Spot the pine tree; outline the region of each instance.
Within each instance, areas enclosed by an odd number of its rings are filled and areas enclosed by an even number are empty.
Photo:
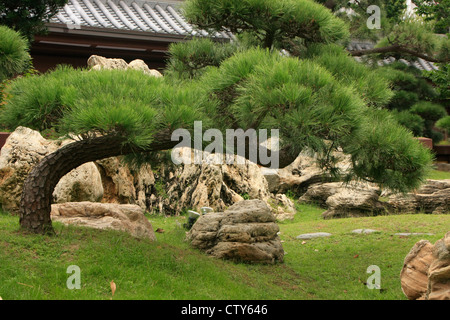
[[[173,141],[172,134],[176,129],[186,129],[194,134],[194,121],[202,121],[203,129],[218,129],[224,134],[227,129],[260,130],[278,129],[280,133],[280,150],[266,150],[277,156],[281,167],[288,165],[304,150],[314,152],[323,168],[333,174],[338,174],[336,151],[342,151],[351,157],[352,167],[346,179],[360,179],[377,183],[394,191],[404,192],[418,187],[424,178],[432,157],[429,151],[413,138],[411,132],[399,125],[389,112],[379,108],[388,102],[392,94],[387,81],[378,72],[356,62],[342,46],[349,33],[346,25],[323,6],[308,0],[269,1],[263,0],[188,0],[186,9],[202,28],[222,28],[225,20],[229,23],[227,28],[243,40],[234,50],[227,47],[213,49],[210,43],[199,41],[172,48],[173,55],[169,74],[163,78],[151,78],[137,71],[104,70],[100,71],[76,70],[65,66],[44,75],[17,79],[9,89],[10,99],[0,115],[0,120],[12,128],[21,125],[41,130],[53,128],[59,136],[72,135],[82,139],[65,146],[44,158],[32,171],[25,182],[21,205],[20,222],[22,227],[36,233],[52,232],[50,207],[53,190],[61,177],[74,168],[86,162],[108,157],[127,154],[143,155],[173,148],[179,141]],[[287,56],[283,47],[292,45],[292,40],[297,48],[297,56]],[[245,142],[245,156],[250,158],[250,142]],[[203,52],[214,54],[209,59]],[[195,46],[203,47],[196,53]]]

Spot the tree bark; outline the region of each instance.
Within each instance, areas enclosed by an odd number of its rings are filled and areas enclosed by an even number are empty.
[[[351,56],[361,56],[369,54],[382,53],[404,53],[409,54],[416,57],[421,58],[427,61],[437,63],[444,63],[450,61],[447,59],[437,59],[439,58],[429,56],[420,52],[415,51],[398,44],[394,44],[389,46],[371,49],[355,50],[350,51]]]

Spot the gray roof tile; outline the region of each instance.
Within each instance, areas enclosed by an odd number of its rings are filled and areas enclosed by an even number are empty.
[[[132,0],[70,0],[50,22],[64,24],[69,26],[92,27],[139,31],[170,35],[175,35],[190,36],[194,35],[209,36],[223,38],[229,38],[232,36],[224,32],[210,35],[204,30],[196,30],[190,25],[187,22],[180,12],[177,3],[173,2]]]

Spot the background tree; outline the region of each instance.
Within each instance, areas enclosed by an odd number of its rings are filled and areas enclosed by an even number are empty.
[[[430,0],[413,0],[412,2],[417,6],[415,10],[418,14],[424,16],[425,21],[430,21],[434,22],[434,31],[437,33],[445,34],[450,32],[450,0],[442,0],[438,1]]]
[[[369,39],[375,41],[379,39],[385,32],[391,29],[393,25],[401,21],[402,15],[407,6],[405,0],[396,0],[392,1],[388,0],[361,0],[357,1],[339,0],[320,0],[316,2],[321,3],[332,11],[338,16],[349,23],[350,27],[350,31],[353,38],[364,39]],[[381,29],[371,29],[367,28],[367,20],[371,14],[367,12],[368,7],[374,5],[380,8],[381,19],[380,24]]]
[[[172,69],[171,75],[163,78],[151,78],[137,71],[92,71],[61,68],[49,73],[15,80],[9,90],[10,98],[0,115],[0,119],[12,128],[21,125],[41,130],[53,128],[60,137],[70,135],[76,140],[44,158],[31,172],[25,182],[21,204],[20,221],[22,227],[30,231],[40,233],[52,232],[50,209],[53,189],[63,175],[85,162],[125,154],[145,154],[173,148],[178,142],[171,139],[172,132],[180,127],[193,131],[194,120],[203,121],[203,129],[216,128],[225,133],[225,129],[280,129],[281,150],[265,150],[279,157],[281,167],[291,164],[302,150],[314,152],[320,165],[331,174],[338,174],[336,151],[343,151],[351,157],[352,167],[346,179],[361,179],[379,184],[394,191],[402,192],[418,187],[424,177],[432,158],[430,152],[414,139],[410,131],[399,125],[387,110],[376,108],[388,102],[392,94],[387,81],[378,72],[358,63],[342,47],[349,33],[346,24],[321,5],[307,0],[268,1],[264,0],[210,0],[189,0],[186,5],[202,27],[223,29],[223,20],[231,23],[227,30],[239,33],[248,40],[245,47],[234,52],[229,58],[208,60],[202,55],[192,55],[192,59],[202,59],[203,64],[180,59],[178,66],[188,65],[188,68]],[[176,48],[182,51],[172,55],[173,59],[185,57],[188,52],[196,52],[188,45]],[[299,57],[287,56],[283,50],[285,45],[295,46]],[[190,73],[201,65],[201,72]],[[250,144],[246,142],[247,158]]]
[[[435,31],[436,22],[439,21],[448,27],[448,15],[449,9],[448,0],[444,1],[415,1],[417,2],[424,3],[423,8],[416,11],[420,16],[424,10],[434,10],[441,13],[440,18],[436,19],[437,15],[426,15],[424,22],[420,17],[410,17],[406,16],[406,0],[387,1],[381,0],[361,0],[357,1],[337,0],[330,1],[322,0],[320,2],[331,9],[336,15],[345,20],[350,24],[350,31],[352,39],[367,40],[371,40],[376,44],[376,48],[359,50],[353,49],[351,52],[353,56],[362,56],[376,53],[380,54],[407,57],[419,57],[428,61],[445,63],[450,61],[449,48],[449,38],[436,35]],[[371,16],[371,12],[367,13],[367,8],[372,5],[379,6],[381,15],[380,29],[371,29],[367,28],[367,19]],[[427,5],[433,3],[430,7]]]
[[[419,16],[407,16],[404,11],[407,2],[403,0],[393,1],[358,1],[350,2],[343,0],[334,0],[332,1],[320,1],[343,19],[349,20],[352,39],[371,40],[375,45],[373,49],[364,49],[358,50],[354,48],[349,52],[354,56],[362,56],[364,62],[373,64],[373,60],[380,60],[393,57],[398,60],[403,59],[413,62],[419,58],[435,63],[439,70],[422,72],[414,67],[408,67],[404,63],[398,62],[382,67],[381,71],[390,82],[395,94],[385,107],[393,111],[393,116],[403,125],[410,129],[417,136],[425,136],[431,138],[436,143],[441,140],[442,134],[433,128],[435,120],[425,119],[410,109],[416,104],[429,107],[440,104],[439,111],[445,106],[450,107],[448,100],[449,91],[448,68],[450,45],[447,35],[435,35],[438,19],[443,24],[448,24],[447,18],[449,7],[448,1],[414,1],[418,6],[415,11]],[[381,10],[381,29],[369,29],[366,25],[367,19],[371,13],[366,12],[369,5],[377,5]],[[439,18],[433,14],[439,12]]]
[[[345,41],[349,35],[349,31],[346,25],[341,19],[337,19],[329,10],[324,10],[323,6],[313,1],[286,0],[282,1],[260,0],[256,1],[250,0],[222,0],[218,1],[198,0],[189,0],[184,3],[183,11],[189,22],[202,29],[220,31],[228,31],[234,34],[241,34],[246,33],[252,36],[263,48],[270,48],[274,46],[278,48],[284,47],[288,44],[297,42],[304,43],[316,42],[333,43]]]
[[[31,40],[35,34],[39,34],[46,31],[45,23],[49,21],[53,16],[57,14],[58,10],[68,2],[68,0],[2,0],[0,3],[0,25],[5,25],[19,32],[27,38]]]

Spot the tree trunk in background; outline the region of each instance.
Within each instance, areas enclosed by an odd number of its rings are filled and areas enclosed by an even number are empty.
[[[105,158],[127,154],[132,152],[153,151],[169,149],[173,147],[177,142],[170,139],[171,135],[167,132],[163,132],[155,136],[156,141],[144,150],[134,150],[129,146],[123,146],[124,138],[116,135],[104,136],[78,141],[69,144],[42,159],[38,165],[32,169],[24,183],[24,187],[22,193],[20,211],[20,224],[22,228],[33,233],[46,234],[50,234],[54,233],[50,216],[51,208],[52,196],[54,189],[61,178],[72,170],[85,163],[98,160]]]

